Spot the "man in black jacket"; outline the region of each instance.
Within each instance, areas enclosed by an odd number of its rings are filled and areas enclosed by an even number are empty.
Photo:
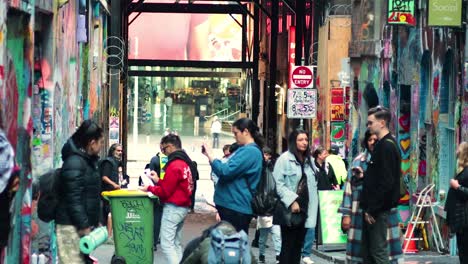
[[[400,196],[401,159],[395,139],[389,132],[388,125],[391,120],[391,112],[386,108],[378,106],[370,109],[368,113],[367,126],[371,133],[377,135],[378,141],[375,146],[373,153],[364,177],[363,188],[360,205],[364,213],[364,218],[362,240],[362,256],[365,263],[389,263],[389,254],[387,244],[387,227],[388,215],[391,209],[397,207]]]
[[[105,191],[111,191],[121,189],[121,184],[123,180],[123,175],[121,171],[121,164],[123,149],[122,145],[118,143],[114,143],[109,148],[107,157],[99,162],[100,166],[99,167],[100,173],[102,180],[102,189]],[[110,241],[112,241],[112,222],[110,213],[111,209],[109,201],[103,198],[102,199],[102,209],[103,213],[102,218],[102,225],[106,226],[108,231]]]

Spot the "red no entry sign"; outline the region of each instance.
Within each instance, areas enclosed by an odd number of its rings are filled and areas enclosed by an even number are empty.
[[[289,88],[313,88],[313,74],[312,67],[310,66],[295,66],[292,71],[290,76],[292,87]]]

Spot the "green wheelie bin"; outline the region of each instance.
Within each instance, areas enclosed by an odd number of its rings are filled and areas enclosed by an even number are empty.
[[[159,203],[159,199],[155,196],[150,195],[149,193],[138,190],[129,190],[123,189],[121,190],[102,192],[103,197],[110,202],[111,208],[112,221],[115,250],[115,254],[111,263],[124,263],[131,264],[135,263],[144,264],[153,264],[153,230],[154,214],[153,210],[155,202]]]

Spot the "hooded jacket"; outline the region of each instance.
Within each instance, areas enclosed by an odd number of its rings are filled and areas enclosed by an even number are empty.
[[[193,189],[193,180],[192,175],[195,175],[196,169],[192,161],[185,152],[181,150],[177,150],[168,156],[168,161],[164,168],[165,170],[165,175],[164,179],[159,180],[157,185],[148,187],[148,191],[159,197],[162,203],[169,203],[183,207],[191,207],[191,196]]]
[[[68,225],[72,225],[79,229],[81,229],[93,226],[97,226],[99,222],[100,208],[101,179],[97,165],[99,157],[89,155],[84,151],[77,148],[72,139],[69,139],[62,149],[62,155],[63,163],[60,175],[58,181],[57,189],[59,201],[56,212],[56,224]]]

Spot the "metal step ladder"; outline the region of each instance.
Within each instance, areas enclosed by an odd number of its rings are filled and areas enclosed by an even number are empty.
[[[441,249],[444,249],[444,246],[437,221],[430,194],[436,185],[433,184],[429,184],[419,193],[417,201],[414,206],[413,211],[411,217],[409,221],[408,227],[405,233],[405,246],[402,252],[407,252],[410,240],[423,240],[423,238],[413,238],[415,228],[420,224],[423,224],[422,228],[426,228],[426,225],[430,225],[432,231],[433,238],[438,252],[442,253]],[[430,209],[430,215],[428,218],[426,209]],[[423,215],[427,220],[420,219]]]

